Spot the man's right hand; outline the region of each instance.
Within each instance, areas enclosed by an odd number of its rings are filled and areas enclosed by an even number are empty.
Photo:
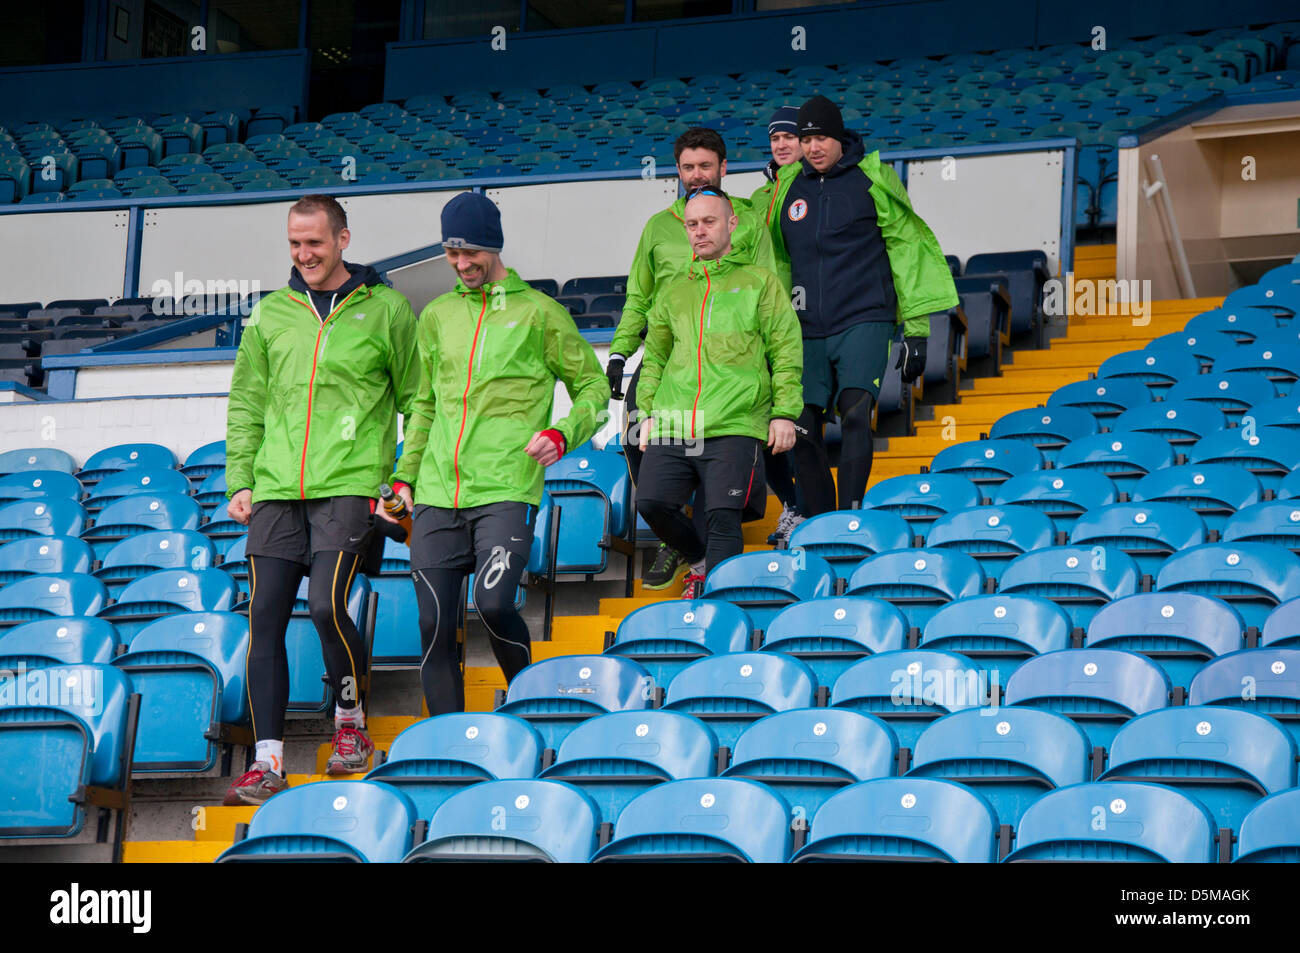
[[[251,489],[244,488],[234,494],[228,504],[227,511],[229,516],[242,525],[248,525],[251,517],[251,499],[252,493]]]
[[[622,388],[625,358],[617,355],[611,355],[607,363],[606,371],[611,393],[611,399],[623,399],[624,395]]]
[[[408,518],[413,512],[414,506],[412,493],[409,486],[402,485],[394,487],[394,493],[405,502]],[[384,520],[395,524],[400,522],[389,515],[383,505],[381,499],[376,507],[375,513]]]

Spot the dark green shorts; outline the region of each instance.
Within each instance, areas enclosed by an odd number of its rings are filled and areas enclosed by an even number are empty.
[[[846,389],[862,389],[868,391],[874,400],[878,398],[896,325],[890,321],[862,322],[827,338],[803,338],[803,402],[828,410],[834,410],[839,393]]]

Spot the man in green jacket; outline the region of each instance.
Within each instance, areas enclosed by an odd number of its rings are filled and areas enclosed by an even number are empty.
[[[611,342],[606,370],[613,399],[622,395],[623,370],[626,359],[634,355],[640,346],[649,314],[662,287],[671,279],[685,273],[695,256],[683,226],[685,199],[680,197],[671,206],[651,217],[643,229],[628,276],[626,298],[618,327]],[[715,130],[701,127],[689,129],[675,140],[674,150],[679,179],[686,194],[699,188],[719,189],[727,168],[725,142]],[[732,201],[739,221],[732,244],[735,252],[742,260],[771,270],[777,268],[770,237],[760,216],[741,198]],[[688,566],[684,558],[668,546],[661,544],[643,580],[644,589],[657,590],[669,587]],[[641,457],[637,442],[628,436],[636,423],[638,372],[627,389],[626,404],[628,423],[622,444],[634,486],[638,480]],[[703,532],[702,519],[696,526]]]
[[[741,513],[753,494],[765,492],[760,450],[765,441],[774,453],[789,451],[795,440],[793,420],[803,407],[800,380],[802,349],[798,322],[778,278],[769,270],[749,264],[733,252],[730,239],[739,222],[726,195],[717,189],[698,189],[688,197],[683,221],[697,259],[685,275],[672,280],[660,291],[651,312],[640,384],[645,421],[641,423],[638,443],[645,453],[637,499],[637,510],[657,534],[691,563],[683,597],[699,599],[707,571],[742,551]],[[679,509],[694,491],[705,509],[708,531],[704,539]]]
[[[513,601],[529,553],[546,467],[594,434],[607,413],[608,386],[597,357],[563,307],[527,284],[501,262],[503,237],[499,208],[483,194],[462,193],[445,205],[441,218],[444,250],[459,280],[454,290],[432,301],[419,316],[418,347],[425,382],[406,428],[394,487],[413,510],[411,561],[418,603],[423,654],[419,671],[430,715],[464,710],[464,686],[456,654],[456,630],[462,586],[468,573],[475,572],[473,600],[508,683],[531,659],[530,634]],[[550,423],[556,379],[563,381],[574,404],[565,419]]]
[[[347,612],[348,591],[372,542],[376,490],[390,471],[396,444],[396,413],[408,413],[418,389],[414,315],[405,297],[385,285],[374,269],[342,261],[350,239],[344,209],[330,196],[310,195],[291,206],[287,235],[293,263],[288,287],[262,297],[244,328],[235,363],[228,406],[226,475],[230,517],[249,526],[246,547],[250,581],[249,632],[245,683],[256,741],[254,764],[230,787],[225,804],[258,804],[286,786],[282,731],[290,687],[284,636],[301,579],[309,574],[308,602],[336,700],[334,748],[326,770],[332,775],[364,771],[374,747],[365,732],[364,698],[367,664],[364,642]]]
[[[796,470],[807,517],[836,509],[836,482],[832,480],[822,434],[824,414],[836,407],[840,416],[842,439],[838,478],[838,509],[856,508],[864,496],[872,464],[871,417],[897,324],[903,324],[904,340],[898,365],[907,384],[924,372],[930,314],[954,307],[959,300],[940,246],[925,222],[914,211],[893,168],[880,162],[878,152],[867,153],[858,134],[845,130],[839,108],[819,95],[801,106],[796,116],[804,159],[779,169],[770,228],[779,255],[789,257],[794,307],[799,314],[804,340],[804,411],[797,423]]]

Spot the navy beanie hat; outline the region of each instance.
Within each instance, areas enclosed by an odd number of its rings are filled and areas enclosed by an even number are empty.
[[[504,242],[501,224],[500,210],[494,202],[482,193],[466,192],[458,195],[445,205],[441,213],[442,245],[449,248],[460,248],[498,252],[502,250]]]
[[[797,122],[800,136],[821,135],[843,140],[845,130],[839,108],[832,101],[818,94],[809,100],[798,109]]]
[[[769,121],[768,128],[769,137],[778,132],[786,132],[797,136],[799,135],[797,122],[798,108],[793,106],[782,106],[775,111]]]

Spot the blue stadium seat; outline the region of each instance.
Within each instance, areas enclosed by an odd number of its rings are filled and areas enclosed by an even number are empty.
[[[24,470],[0,477],[0,504],[20,500],[50,497],[61,497],[73,500],[80,500],[82,491],[80,483],[71,475],[62,471],[50,470]]]
[[[94,554],[85,542],[75,537],[63,536],[34,537],[16,540],[0,545],[0,587],[28,575],[41,574],[90,573]]]
[[[823,558],[843,579],[846,567],[855,565],[864,558],[883,551],[906,548],[911,545],[913,532],[904,519],[896,514],[882,510],[845,510],[825,513],[804,520],[790,535],[787,547],[792,551],[798,549]]]
[[[1277,395],[1272,384],[1261,375],[1239,372],[1202,374],[1180,381],[1166,392],[1165,399],[1169,401],[1190,400],[1205,402],[1218,408],[1227,416],[1230,422],[1236,421],[1251,406],[1271,399]]]
[[[1253,429],[1244,427],[1210,434],[1198,441],[1188,452],[1188,459],[1194,466],[1220,463],[1245,468],[1255,475],[1264,489],[1276,491],[1284,478],[1300,467],[1300,432],[1282,427],[1261,426]]]
[[[126,469],[141,467],[172,469],[176,467],[175,455],[169,450],[157,444],[124,444],[103,449],[93,454],[76,475],[83,485],[89,488],[110,473]]]
[[[1260,633],[1259,646],[1264,647],[1300,647],[1300,600],[1289,600],[1276,608],[1270,613]]]
[[[1229,653],[1206,663],[1192,680],[1188,697],[1189,705],[1209,705],[1238,708],[1270,716],[1279,721],[1300,744],[1300,682],[1296,681],[1300,668],[1300,650],[1284,648],[1255,648]]]
[[[1018,505],[1033,509],[1049,517],[1057,531],[1069,533],[1080,514],[1090,509],[1116,502],[1118,498],[1118,492],[1113,482],[1104,474],[1088,470],[1077,469],[1066,471],[1038,471],[1014,477],[1002,484],[995,492],[992,501],[996,505]]]
[[[212,473],[202,480],[194,490],[193,496],[210,518],[227,514],[228,487],[226,483],[224,469]]]
[[[131,642],[130,651],[114,660],[113,664],[128,674],[135,691],[141,695],[140,718],[132,765],[133,772],[207,772],[216,766],[220,742],[236,740],[227,731],[248,724],[249,704],[244,684],[249,638],[248,619],[230,612],[199,612],[166,616],[140,629]],[[245,745],[253,739],[248,732],[238,738]]]
[[[225,470],[226,456],[225,440],[204,444],[192,452],[187,456],[180,471],[196,484],[214,473]]]
[[[115,629],[109,622],[93,617],[58,617],[35,620],[3,631],[0,638],[0,668],[13,668],[18,661],[25,661],[29,668],[45,664],[111,663],[120,643]]]
[[[1149,389],[1137,381],[1121,379],[1077,381],[1060,387],[1051,394],[1046,403],[1047,408],[1068,407],[1083,409],[1093,415],[1101,426],[1111,426],[1115,418],[1125,410],[1151,403],[1152,398]]]
[[[1136,564],[1127,554],[1113,547],[1097,546],[1060,546],[1030,552],[1017,558],[1007,567],[999,581],[999,592],[1044,596],[1059,605],[1068,613],[1074,626],[1085,627],[1100,607],[1112,600],[1138,592],[1140,573]]]
[[[1174,685],[1186,687],[1202,664],[1214,657],[1241,649],[1246,624],[1235,608],[1220,599],[1189,592],[1140,593],[1115,602],[1099,611],[1089,626],[1085,641],[1087,647],[1119,649],[1146,655],[1164,670]]]
[[[1255,805],[1242,821],[1238,837],[1237,854],[1233,862],[1248,863],[1270,863],[1285,862],[1294,863],[1300,861],[1300,789],[1294,789],[1265,797]]]
[[[997,821],[992,808],[982,795],[962,785],[938,780],[908,777],[871,780],[847,787],[828,799],[813,819],[807,843],[792,859],[794,863],[863,861],[872,862],[935,861],[955,863],[991,863],[997,859]]]
[[[978,561],[988,577],[996,577],[1011,560],[1025,552],[1050,546],[1054,543],[1055,528],[1050,518],[1034,509],[1022,506],[990,505],[950,513],[936,520],[927,532],[926,547],[932,549],[949,549],[967,553]]]
[[[1281,482],[1278,489],[1277,496],[1281,499],[1292,499],[1300,496],[1300,474],[1293,473]]]
[[[554,762],[539,777],[566,782],[584,791],[596,803],[603,821],[614,824],[630,800],[657,784],[689,778],[715,776],[718,765],[718,741],[710,727],[692,716],[669,711],[643,711],[635,712],[615,712],[591,718],[577,726],[562,742]]]
[[[25,622],[53,617],[97,615],[107,601],[107,591],[100,581],[83,573],[29,575],[10,583],[0,590],[0,630]]]
[[[94,527],[79,533],[92,546],[97,558],[104,559],[111,548],[125,538],[154,530],[198,530],[202,514],[200,506],[192,497],[173,493],[157,494],[135,494],[111,502],[99,512]]]
[[[1215,823],[1207,810],[1195,799],[1161,784],[1110,782],[1073,785],[1047,794],[1028,809],[1017,830],[1016,847],[1005,862],[1124,862],[1211,863],[1217,859]]]
[[[118,598],[123,588],[133,580],[160,569],[187,569],[198,571],[212,567],[215,562],[215,551],[208,539],[194,530],[159,530],[128,537],[112,546],[104,556],[101,565],[94,575],[106,584],[112,597]]]
[[[1075,440],[1058,454],[1056,465],[1059,469],[1087,469],[1103,473],[1111,479],[1120,492],[1130,492],[1138,481],[1153,470],[1175,465],[1176,457],[1171,445],[1159,435],[1133,432],[1114,432],[1086,437]]]
[[[592,453],[570,453],[546,469],[545,489],[562,511],[556,572],[600,573],[605,569],[609,550],[618,546],[615,540],[626,540],[630,527],[629,498],[631,483],[625,461],[618,454]],[[633,556],[625,552],[630,567]]]
[[[1070,543],[1077,546],[1103,545],[1119,549],[1133,558],[1141,572],[1154,578],[1166,559],[1174,553],[1207,542],[1207,532],[1204,522],[1197,513],[1177,504],[1176,503],[1119,503],[1091,510],[1081,516],[1071,532]]]
[[[1162,592],[1189,592],[1213,596],[1231,604],[1249,626],[1262,627],[1269,613],[1278,604],[1300,596],[1300,558],[1283,547],[1260,543],[1225,543],[1206,544],[1182,551],[1167,559],[1155,581],[1155,588]]]
[[[1043,468],[1045,461],[1042,452],[1030,444],[1018,440],[1002,439],[987,439],[958,443],[947,447],[934,456],[931,467],[933,474],[950,473],[967,478],[978,487],[999,484],[1014,476]]]
[[[601,817],[594,802],[580,790],[562,782],[527,779],[508,779],[480,782],[452,795],[438,808],[430,822],[425,840],[410,850],[405,862],[483,862],[487,861],[573,863],[586,862],[595,850]]]
[[[1293,335],[1285,346],[1277,341],[1274,331],[1271,343],[1240,345],[1229,352],[1220,355],[1213,367],[1213,374],[1246,374],[1265,378],[1272,384],[1276,396],[1288,396],[1300,375],[1300,347]],[[1291,334],[1288,328],[1286,333]]]
[[[1227,428],[1227,418],[1221,410],[1209,404],[1199,401],[1184,400],[1175,402],[1165,401],[1131,409],[1121,414],[1112,425],[1114,430],[1158,435],[1171,444],[1176,451],[1183,452],[1203,436]]]
[[[1271,312],[1280,325],[1284,326],[1290,323],[1300,309],[1300,288],[1282,286],[1268,287],[1260,285],[1253,285],[1238,289],[1227,296],[1221,306],[1225,309],[1248,308],[1258,308]]]
[[[637,608],[621,621],[613,642],[603,654],[628,658],[640,664],[650,673],[655,685],[666,686],[675,674],[691,662],[709,655],[746,651],[753,647],[753,625],[744,610],[730,603],[717,600],[664,600]]]
[[[495,710],[499,713],[516,715],[526,720],[540,732],[548,748],[557,750],[564,738],[580,722],[597,715],[613,711],[649,709],[653,707],[653,683],[647,670],[629,659],[596,655],[566,655],[536,662],[523,669],[509,685],[504,703]]]
[[[1241,421],[1243,427],[1250,421],[1256,428],[1269,427],[1276,427],[1300,431],[1300,394],[1280,397],[1251,407]]]
[[[1243,818],[1259,799],[1296,786],[1296,742],[1280,723],[1270,717],[1243,710],[1213,706],[1164,708],[1133,719],[1117,732],[1109,749],[1108,768],[1099,781],[1146,781],[1177,787],[1203,804],[1215,819],[1216,826],[1238,830]]]
[[[7,767],[0,785],[0,840],[18,837],[73,837],[81,831],[91,805],[108,806],[92,788],[121,789],[129,773],[124,764],[135,726],[130,717],[131,684],[124,674],[107,665],[85,664],[29,670],[0,695],[0,759]],[[119,813],[118,841],[123,830]]]
[[[859,596],[842,596],[803,601],[789,606],[777,613],[764,633],[763,651],[777,652],[800,659],[813,671],[819,685],[830,686],[848,666],[869,654],[903,649],[906,645],[908,624],[906,618],[897,608],[882,600]]]
[[[1277,330],[1278,324],[1272,313],[1262,308],[1244,307],[1216,308],[1201,313],[1189,320],[1184,328],[1184,333],[1192,335],[1203,335],[1211,333],[1226,333],[1239,344],[1251,343],[1262,334]]]
[[[1107,748],[1117,730],[1131,718],[1169,705],[1172,687],[1167,676],[1152,660],[1134,653],[1109,649],[1083,648],[1044,653],[1026,661],[1013,672],[1006,684],[1004,704],[1054,711],[1071,719],[1085,732],[1092,746]]]
[[[986,676],[972,660],[951,652],[908,649],[869,656],[853,665],[834,683],[830,699],[831,706],[877,716],[886,721],[894,731],[901,746],[912,747],[926,726],[936,719],[952,712],[994,703]]]
[[[541,768],[544,743],[536,729],[518,717],[488,712],[454,712],[420,720],[401,732],[389,746],[386,760],[367,774],[365,778],[395,787],[407,795],[415,805],[418,817],[427,821],[450,796],[471,785],[497,780],[535,777]]]
[[[1035,408],[1014,411],[1003,416],[995,422],[989,432],[989,438],[1020,440],[1028,443],[1040,450],[1045,460],[1054,461],[1059,450],[1073,440],[1098,433],[1099,427],[1096,418],[1086,409],[1070,407]]]
[[[948,602],[983,592],[986,576],[978,561],[968,554],[957,550],[930,548],[918,548],[886,552],[866,559],[852,572],[846,587],[846,595],[870,596],[890,602],[902,611],[912,625],[921,629],[938,608]]]
[[[756,721],[739,736],[731,756],[731,764],[722,776],[748,779],[762,783],[779,794],[789,803],[795,828],[804,830],[825,801],[839,790],[854,783],[894,775],[898,756],[898,745],[893,730],[879,718],[844,709],[799,709],[771,715]]]
[[[372,666],[417,666],[422,656],[417,605],[412,598],[412,582],[409,545],[385,538],[379,574],[368,576],[372,589],[378,598],[376,614],[374,642],[371,651]],[[222,567],[238,578],[247,577],[247,563],[244,553],[244,542],[242,537],[233,544],[223,560]]]
[[[952,781],[975,788],[989,801],[1000,824],[1017,825],[1028,806],[1048,791],[1090,780],[1088,737],[1072,721],[1062,715],[1033,708],[999,707],[996,711],[970,710],[954,713],[932,723],[917,740],[908,776]]]
[[[1221,532],[1228,518],[1238,510],[1261,501],[1263,489],[1257,477],[1246,469],[1225,464],[1191,464],[1159,469],[1141,479],[1131,492],[1131,498],[1138,502],[1155,502],[1164,501],[1182,504],[1200,514],[1208,529]]]
[[[1145,350],[1172,350],[1190,353],[1200,361],[1202,369],[1207,370],[1212,367],[1215,359],[1225,351],[1235,347],[1238,343],[1237,339],[1225,331],[1203,331],[1199,333],[1190,333],[1185,330],[1159,336],[1148,343]]]
[[[108,472],[99,481],[88,488],[83,505],[91,513],[103,508],[108,502],[126,496],[138,494],[174,493],[187,496],[191,491],[191,485],[187,478],[177,470],[140,466],[124,470]]]
[[[924,535],[925,526],[942,514],[980,505],[982,500],[980,491],[966,478],[952,474],[923,474],[919,475],[902,475],[885,479],[868,489],[863,500],[863,509],[883,510],[895,513],[910,523],[915,531]]]
[[[1185,381],[1200,375],[1200,361],[1185,351],[1129,351],[1114,355],[1103,362],[1096,373],[1098,378],[1136,379],[1152,389],[1153,396],[1164,396],[1169,388],[1181,381]]]
[[[592,862],[625,861],[712,861],[762,863],[783,863],[789,859],[793,845],[789,807],[782,797],[759,783],[726,777],[674,781],[656,786],[631,801],[623,810],[614,829],[613,839],[593,855]]]
[[[98,615],[114,623],[124,643],[132,644],[135,634],[156,619],[179,612],[226,612],[234,606],[238,591],[232,577],[222,570],[209,568],[195,571],[187,569],[171,569],[157,570],[135,578],[124,587],[114,603],[98,611]]]
[[[386,785],[364,781],[326,781],[290,788],[270,799],[254,813],[246,838],[235,843],[218,857],[216,863],[267,861],[369,862],[391,863],[400,861],[410,849],[416,816],[414,804],[402,793]]]
[[[726,559],[711,570],[705,582],[704,598],[728,601],[746,610],[755,628],[765,628],[777,611],[793,602],[825,596],[833,593],[835,576],[830,566],[818,556],[800,551],[760,551],[742,554]]]
[[[79,536],[88,520],[84,507],[74,500],[58,498],[39,498],[19,501],[0,506],[0,542],[36,537],[65,536]]]
[[[773,653],[742,652],[708,657],[692,663],[677,673],[668,687],[663,708],[693,715],[705,722],[713,729],[721,744],[731,747],[747,725],[768,714],[799,708],[815,707],[818,687],[813,671],[802,662],[794,658]]]
[[[1257,542],[1283,546],[1300,556],[1300,506],[1292,499],[1279,499],[1255,504],[1243,509],[1226,521],[1221,538],[1223,542]]]
[[[55,470],[72,475],[77,471],[75,460],[65,451],[50,447],[9,450],[0,454],[0,474],[7,474],[31,470]]]
[[[1010,675],[1021,663],[1035,655],[1069,648],[1071,641],[1071,620],[1064,610],[1048,600],[1036,596],[990,594],[972,596],[950,603],[937,611],[925,625],[920,644],[922,649],[954,652],[997,674],[999,686],[1005,686]]]

